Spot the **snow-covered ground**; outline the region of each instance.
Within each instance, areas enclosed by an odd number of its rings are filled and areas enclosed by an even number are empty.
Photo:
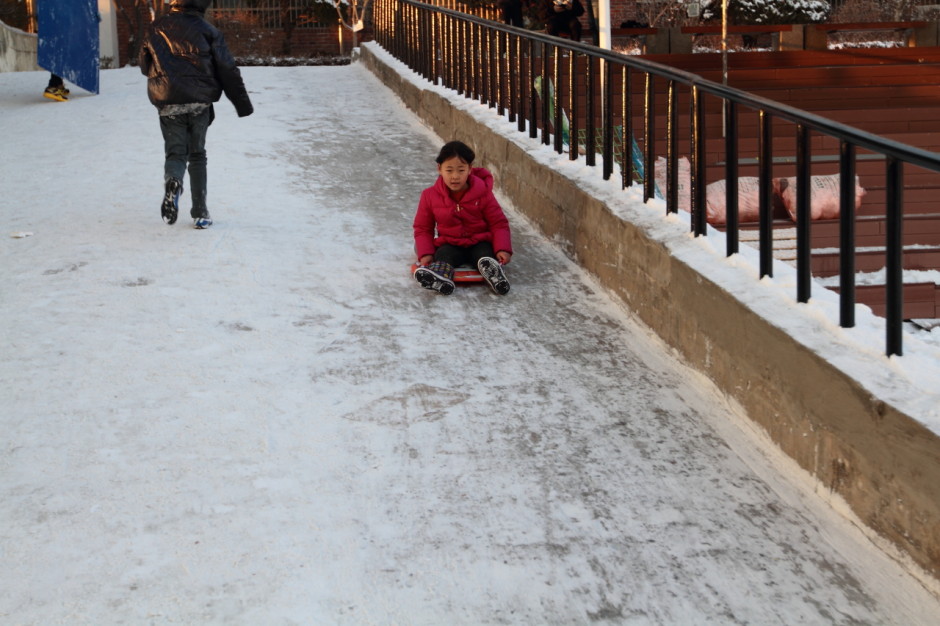
[[[132,68],[103,72],[100,97],[75,92],[67,104],[42,100],[43,73],[0,74],[0,260],[0,430],[0,624],[704,624],[934,624],[940,611],[937,586],[874,536],[750,427],[744,416],[508,207],[518,252],[507,270],[513,291],[501,298],[476,285],[445,298],[422,290],[410,277],[411,220],[420,190],[433,182],[438,138],[430,134],[363,66],[244,69],[257,113],[243,120],[223,101],[208,139],[211,230],[193,231],[185,217],[172,228],[161,223],[162,143],[142,75]],[[653,221],[690,255],[712,254],[716,242],[681,239],[682,226],[655,207],[622,206]],[[830,327],[824,304],[806,327],[832,333],[831,347],[857,342],[855,333]],[[885,360],[874,346],[868,361],[918,382],[908,358]],[[772,296],[786,290],[774,280],[739,284]],[[751,274],[744,255],[723,265],[725,273]],[[574,171],[592,186],[597,173]]]

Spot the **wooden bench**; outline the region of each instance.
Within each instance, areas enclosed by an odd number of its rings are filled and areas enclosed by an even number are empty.
[[[756,43],[756,38],[768,34],[772,39],[772,47],[779,48],[779,38],[781,33],[793,31],[793,25],[729,25],[726,32],[729,36],[742,39],[746,47],[754,47],[749,45],[749,40]],[[721,25],[715,25],[700,24],[680,27],[681,34],[690,36],[693,47],[701,37],[720,37],[724,31]]]
[[[904,44],[909,47],[913,44],[914,31],[927,27],[929,23],[925,21],[900,21],[898,22],[863,22],[815,24],[805,31],[807,48],[828,49],[830,37],[837,34],[854,33],[894,33],[901,34],[904,38]]]

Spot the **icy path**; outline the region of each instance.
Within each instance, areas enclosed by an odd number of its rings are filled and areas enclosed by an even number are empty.
[[[423,291],[409,278],[410,221],[420,190],[432,182],[438,141],[360,65],[336,68],[250,68],[244,71],[258,113],[239,121],[226,101],[209,133],[210,206],[217,224],[206,232],[189,228],[187,198],[180,223],[170,228],[159,220],[162,156],[156,117],[135,68],[103,72],[102,95],[57,104],[40,100],[44,74],[0,74],[0,169],[2,176],[0,423],[0,623],[7,624],[734,624],[931,624],[940,614],[939,601],[817,496],[804,475],[748,431],[742,417],[512,212],[518,253],[507,271],[514,287],[505,299],[473,286],[445,298]]]

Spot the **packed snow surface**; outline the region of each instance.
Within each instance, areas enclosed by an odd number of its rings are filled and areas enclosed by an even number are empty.
[[[208,137],[210,230],[190,228],[186,193],[176,226],[161,223],[162,141],[143,78],[134,67],[103,72],[100,97],[74,90],[67,104],[42,100],[43,73],[0,74],[0,220],[0,316],[4,353],[0,363],[0,622],[12,624],[850,624],[933,624],[940,613],[936,587],[749,427],[745,417],[507,205],[517,251],[507,271],[513,290],[502,298],[477,285],[445,297],[423,290],[410,278],[411,221],[420,191],[436,177],[433,159],[441,143],[361,65],[244,69],[257,113],[242,120],[222,101]]]

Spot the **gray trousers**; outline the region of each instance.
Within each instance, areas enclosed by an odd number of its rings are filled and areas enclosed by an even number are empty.
[[[207,131],[211,121],[212,112],[210,107],[200,113],[160,116],[160,125],[165,145],[165,181],[174,178],[182,181],[188,165],[190,191],[192,200],[191,218],[205,217],[209,215],[206,202],[207,192],[207,161],[205,147]]]

